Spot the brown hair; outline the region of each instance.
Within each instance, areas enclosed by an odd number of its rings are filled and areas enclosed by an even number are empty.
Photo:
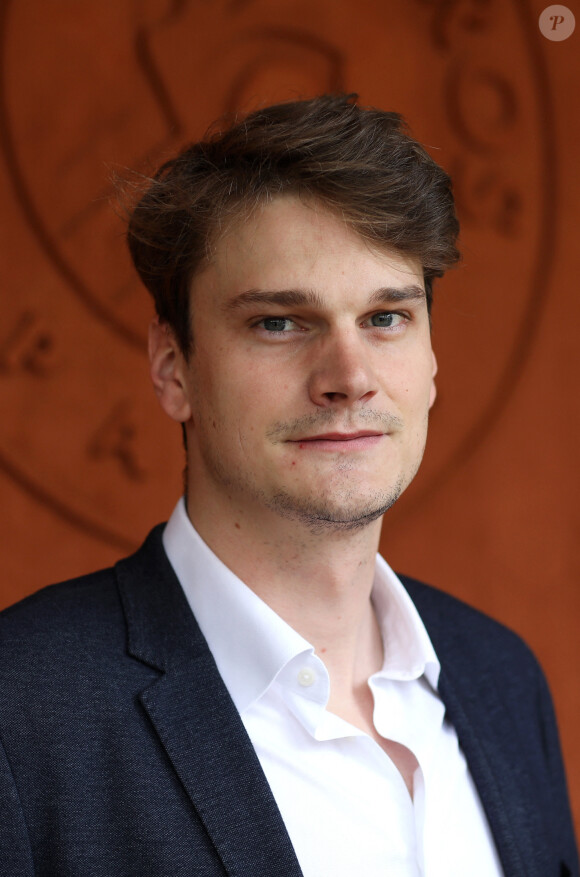
[[[433,278],[439,277],[460,258],[456,245],[458,230],[450,179],[419,143],[410,137],[399,114],[356,105],[357,95],[326,95],[314,99],[284,103],[260,109],[223,130],[211,130],[203,141],[189,146],[160,168],[131,214],[128,232],[129,247],[137,272],[152,295],[160,319],[170,325],[186,357],[192,344],[189,303],[192,278],[231,219],[249,214],[257,206],[280,194],[291,193],[312,198],[344,218],[345,222],[363,238],[383,248],[391,248],[418,259],[423,268],[429,308],[431,304]]]

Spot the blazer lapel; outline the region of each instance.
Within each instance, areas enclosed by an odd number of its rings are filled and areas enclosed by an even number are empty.
[[[157,527],[135,556],[118,563],[116,573],[128,628],[129,654],[160,671],[158,679],[140,694],[143,706],[228,875],[303,877],[293,847],[253,747],[162,547],[162,527]],[[439,690],[473,776],[495,840],[505,874],[511,877],[544,877],[541,854],[543,833],[531,778],[522,773],[517,728],[505,727],[517,703],[505,710],[491,674],[475,678],[473,669],[465,667],[465,639],[470,637],[469,629],[457,636],[457,613],[442,607],[442,595],[408,579],[403,579],[424,621],[442,665]]]
[[[483,636],[470,622],[476,614],[466,606],[462,618],[457,613],[458,602],[424,585],[401,577],[422,617],[441,664],[439,692],[446,708],[446,717],[454,727],[487,816],[505,874],[511,877],[544,877],[547,873],[544,860],[545,830],[540,817],[542,810],[527,763],[521,755],[522,736],[514,720],[519,706],[517,702],[505,703],[505,696],[498,688],[495,651],[492,643],[480,642],[474,650],[469,640]],[[478,654],[478,661],[470,664],[470,650]]]
[[[216,665],[163,550],[160,527],[154,530],[138,554],[117,564],[117,577],[128,626],[129,650],[134,657],[158,669],[160,677],[141,693],[141,702],[181,782],[215,847],[227,874],[269,877],[273,874],[301,877],[301,871],[281,816],[244,726],[217,670]]]
[[[521,852],[519,844],[522,838],[522,825],[528,807],[526,801],[518,802],[519,794],[516,783],[512,783],[508,799],[503,795],[501,786],[511,772],[511,766],[505,763],[501,750],[494,748],[493,753],[484,740],[481,719],[482,704],[474,704],[472,696],[466,699],[464,691],[460,693],[448,675],[442,673],[439,689],[446,708],[446,717],[454,727],[487,816],[505,874],[511,877],[531,877]],[[503,783],[497,782],[503,773]]]

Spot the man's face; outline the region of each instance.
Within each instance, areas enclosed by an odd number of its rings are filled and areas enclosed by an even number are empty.
[[[260,519],[273,513],[306,523],[312,529],[358,527],[382,515],[414,477],[423,453],[435,371],[421,265],[394,252],[376,252],[339,219],[318,205],[283,196],[268,204],[248,221],[238,223],[218,243],[212,263],[194,279],[192,294],[194,350],[184,372],[186,404],[180,419],[186,419],[190,494],[194,507],[200,509],[208,502]]]

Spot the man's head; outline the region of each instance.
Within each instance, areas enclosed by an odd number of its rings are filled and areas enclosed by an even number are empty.
[[[380,249],[391,249],[420,261],[430,308],[433,281],[458,260],[456,241],[458,230],[449,177],[408,134],[399,114],[358,107],[353,96],[338,95],[286,103],[264,108],[223,130],[216,130],[163,165],[133,212],[128,233],[129,246],[137,270],[154,299],[159,319],[171,328],[186,358],[192,343],[190,298],[191,280],[209,259],[219,238],[233,222],[280,195],[293,195],[316,202],[343,219],[358,235]]]
[[[326,97],[267,108],[228,130],[190,148],[163,167],[134,212],[130,228],[130,246],[140,274],[154,296],[159,318],[151,329],[150,346],[153,381],[164,411],[185,427],[189,473],[189,513],[198,527],[203,519],[232,526],[242,518],[264,533],[276,521],[294,519],[314,531],[356,529],[377,520],[412,480],[423,454],[436,365],[431,348],[429,310],[432,280],[457,259],[455,244],[457,226],[448,177],[406,133],[397,115],[359,108],[347,97]]]

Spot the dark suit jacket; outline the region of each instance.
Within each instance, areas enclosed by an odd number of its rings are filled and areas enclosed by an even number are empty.
[[[43,590],[2,614],[0,626],[0,872],[3,877],[218,877],[297,877],[301,874],[293,849],[254,751],[164,552],[158,527],[137,554],[108,570]],[[440,690],[484,804],[507,877],[561,877],[579,874],[556,727],[546,683],[531,653],[514,634],[452,598],[416,582],[403,579],[425,622],[442,665]]]

